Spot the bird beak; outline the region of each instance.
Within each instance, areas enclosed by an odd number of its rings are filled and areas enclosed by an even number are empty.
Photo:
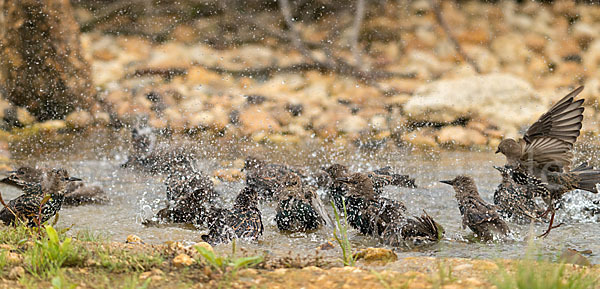
[[[503,167],[495,166],[493,166],[496,170],[501,171],[503,170]]]
[[[341,178],[337,178],[336,181],[342,182],[344,183],[348,183],[350,182],[350,178],[348,177],[339,177]]]
[[[439,182],[450,185],[453,185],[453,182],[450,180],[443,180]]]
[[[70,177],[66,179],[66,180],[70,182],[75,181],[82,181],[82,179],[75,177]]]
[[[496,154],[500,153],[500,149],[499,148],[495,151],[495,155]]]

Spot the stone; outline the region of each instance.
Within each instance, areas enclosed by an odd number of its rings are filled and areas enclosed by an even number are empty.
[[[199,242],[195,244],[196,247],[200,247],[205,249],[211,252],[214,252],[213,248],[209,243],[203,242]]]
[[[267,112],[262,109],[258,106],[253,106],[240,112],[239,119],[242,126],[242,131],[247,135],[262,131],[279,131],[280,127],[279,123]]]
[[[80,110],[72,112],[66,116],[65,120],[67,125],[71,128],[78,129],[82,129],[88,127],[92,124],[93,120],[92,115],[88,112],[83,110]]]
[[[17,253],[12,252],[8,252],[5,257],[6,257],[6,262],[7,260],[9,264],[20,264],[23,260],[23,256]]]
[[[195,263],[195,262],[196,261],[186,254],[182,254],[184,253],[177,255],[173,260],[173,265],[178,268],[186,267],[191,265]]]
[[[362,259],[368,262],[377,261],[388,262],[395,261],[399,258],[397,256],[392,250],[383,248],[366,248],[356,253],[354,257],[358,259],[358,260]]]
[[[368,122],[363,118],[359,116],[355,115],[351,115],[347,117],[342,119],[336,126],[337,130],[342,132],[349,133],[357,133],[362,131],[368,128]]]
[[[404,142],[412,145],[416,147],[425,148],[434,148],[438,146],[434,135],[431,131],[431,129],[421,129],[405,133],[401,135],[400,140]]]
[[[16,280],[20,278],[25,275],[25,270],[24,268],[20,266],[17,266],[13,268],[9,271],[8,278],[12,280]]]
[[[132,244],[144,244],[143,240],[139,237],[136,235],[131,234],[129,235],[128,235],[125,243]]]
[[[214,176],[219,179],[228,182],[232,182],[237,181],[243,178],[244,175],[240,169],[235,168],[231,168],[229,169],[218,169],[213,172],[213,176]]]
[[[474,129],[456,126],[448,126],[443,128],[438,132],[437,139],[438,143],[446,145],[457,145],[467,147],[474,145],[485,145],[487,142],[487,138],[480,132]]]
[[[26,109],[22,107],[17,107],[16,110],[16,115],[17,119],[22,125],[26,126],[31,124],[35,122],[36,120],[36,118]]]
[[[35,126],[39,128],[41,131],[50,132],[55,132],[66,127],[67,126],[65,121],[61,120],[48,120],[41,123],[36,124]]]
[[[539,97],[531,86],[523,80],[507,74],[494,73],[489,75],[467,77],[459,79],[437,81],[424,85],[417,90],[414,95],[406,104],[404,108],[405,112],[413,121],[424,122],[449,123],[461,119],[479,117],[503,129],[516,129],[532,122],[547,109],[549,104]]]

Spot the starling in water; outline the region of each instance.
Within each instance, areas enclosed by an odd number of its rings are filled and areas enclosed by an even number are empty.
[[[494,204],[500,208],[499,213],[506,219],[511,219],[518,223],[523,223],[540,220],[540,216],[544,213],[544,209],[535,202],[535,198],[539,196],[548,195],[547,189],[540,180],[507,165],[502,167],[494,166],[502,175],[502,182],[497,188],[494,193]]]
[[[63,169],[53,169],[51,170],[45,170],[42,175],[40,182],[33,182],[25,184],[23,188],[24,193],[18,197],[10,201],[7,206],[0,211],[0,220],[7,224],[14,224],[17,216],[29,226],[36,226],[47,221],[57,213],[61,208],[63,201],[67,183],[73,181],[80,181],[80,179],[69,177],[68,173]],[[41,216],[40,213],[40,206],[41,208]]]
[[[355,173],[347,177],[338,179],[348,185],[348,192],[345,198],[347,211],[347,217],[349,224],[364,234],[372,235],[381,238],[386,245],[397,246],[410,246],[421,245],[425,243],[436,242],[440,239],[443,234],[443,228],[425,213],[422,217],[406,217],[406,208],[402,202],[382,197],[374,190],[372,178],[367,174],[361,173]]]
[[[458,202],[458,206],[462,216],[462,222],[463,228],[468,227],[480,238],[484,241],[492,240],[496,237],[506,236],[510,231],[508,226],[501,218],[498,212],[498,208],[494,205],[485,202],[480,196],[474,181],[471,177],[465,176],[458,176],[452,180],[440,181],[443,183],[452,185],[456,193],[455,196]]]
[[[325,209],[325,207],[313,189],[309,187],[303,186],[300,177],[296,175],[289,175],[284,184],[284,187],[280,193],[275,218],[279,230],[291,232],[300,232],[316,230],[324,224],[334,225]]]
[[[382,187],[389,185],[401,187],[412,188],[417,188],[415,183],[415,179],[410,177],[409,175],[404,175],[396,173],[392,171],[391,167],[387,166],[373,171],[372,178],[383,177],[384,180],[388,180],[383,182]],[[374,185],[377,187],[377,184]]]
[[[209,217],[209,234],[201,236],[204,241],[213,244],[227,242],[234,238],[241,238],[254,240],[260,237],[263,232],[263,227],[261,213],[258,208],[258,193],[253,189],[249,187],[245,187],[238,195],[235,200],[234,205],[232,209],[212,208]]]
[[[246,172],[246,185],[259,192],[260,196],[268,200],[275,199],[284,186],[283,180],[287,178],[289,174],[301,176],[303,175],[299,171],[285,165],[269,163],[254,157],[247,157],[245,161],[244,168]]]
[[[584,109],[583,104],[583,99],[575,101],[574,99],[583,89],[583,85],[564,97],[551,107],[548,112],[544,113],[526,132],[522,138],[518,140],[510,139],[505,139],[501,141],[496,152],[501,152],[506,156],[508,165],[527,172],[532,175],[545,181],[546,174],[550,172],[563,172],[568,171],[573,156],[571,151],[575,142],[580,134],[580,130],[582,126],[583,114]]]
[[[207,220],[209,210],[217,196],[212,181],[206,176],[196,170],[189,158],[183,158],[172,165],[168,176],[165,181],[167,202],[169,202],[167,207],[158,212],[157,217],[163,221],[168,221],[178,223],[189,223],[197,225],[205,225]]]
[[[63,205],[75,206],[93,203],[95,204],[108,202],[108,198],[106,196],[104,191],[98,186],[86,186],[81,180],[76,182],[68,182],[65,189]],[[14,171],[9,172],[8,176],[0,180],[1,183],[3,183],[21,188],[31,183],[40,183],[44,174],[50,170],[46,168],[36,168],[27,166],[23,166]]]

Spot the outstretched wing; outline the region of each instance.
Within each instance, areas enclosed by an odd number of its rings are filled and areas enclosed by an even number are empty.
[[[571,151],[573,145],[556,138],[546,137],[535,138],[531,143],[526,144],[523,148],[521,156],[521,164],[527,168],[531,168],[535,171],[539,170],[550,171],[562,171],[570,166],[573,155]]]
[[[545,113],[528,129],[523,138],[529,144],[539,138],[551,138],[563,141],[572,145],[580,134],[580,130],[582,126],[583,114],[584,109],[583,104],[584,100],[582,99],[575,101],[574,98],[585,88],[581,86],[576,89],[564,97],[555,104]]]

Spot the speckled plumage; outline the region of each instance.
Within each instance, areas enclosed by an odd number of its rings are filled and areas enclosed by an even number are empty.
[[[14,224],[17,216],[28,226],[37,226],[40,220],[42,224],[47,221],[57,213],[61,209],[64,198],[65,190],[67,182],[79,180],[79,179],[69,177],[67,172],[63,169],[54,169],[50,170],[45,170],[43,174],[40,182],[35,182],[25,183],[23,189],[23,194],[7,203],[8,208],[3,208],[0,211],[0,220],[7,224]],[[40,214],[40,206],[41,208],[41,217]]]
[[[237,195],[233,208],[229,209],[212,207],[209,217],[209,230],[208,234],[202,236],[203,241],[213,244],[224,243],[236,238],[240,238],[254,240],[258,239],[262,234],[264,230],[261,213],[258,207],[258,193],[252,188],[246,187]]]
[[[497,206],[485,202],[480,196],[474,181],[471,177],[465,176],[457,176],[455,179],[442,182],[453,186],[455,191],[459,209],[462,216],[462,222],[463,228],[468,227],[480,238],[485,241],[493,240],[498,237],[503,237],[510,233],[509,227],[500,216]]]
[[[321,201],[313,189],[303,185],[299,176],[290,176],[285,181],[284,187],[280,193],[276,211],[275,221],[279,230],[289,232],[301,232],[315,230],[319,228],[324,224],[333,224]]]

